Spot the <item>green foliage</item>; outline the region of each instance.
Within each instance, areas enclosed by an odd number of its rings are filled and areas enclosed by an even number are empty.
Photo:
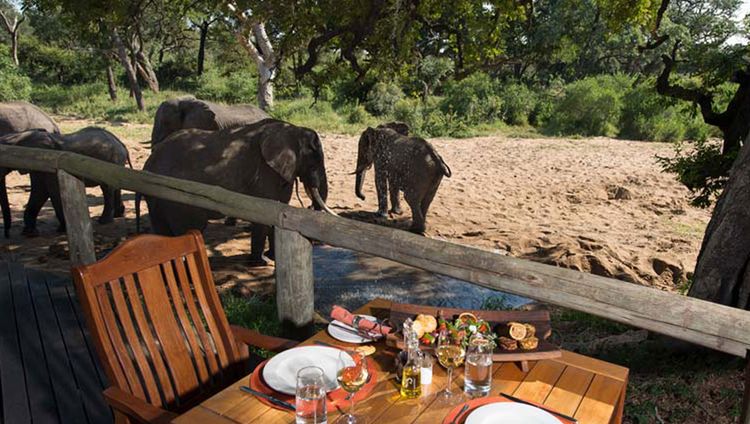
[[[397,102],[405,96],[399,86],[393,83],[377,82],[372,88],[368,94],[365,106],[368,112],[369,112],[376,116],[390,115],[393,111]]]
[[[550,133],[559,135],[614,136],[618,135],[618,127],[623,107],[623,95],[627,90],[630,84],[630,78],[620,75],[615,76],[605,75],[586,78],[567,85],[562,99],[556,104],[546,129]]]
[[[445,88],[445,95],[441,104],[441,110],[447,115],[455,115],[469,125],[501,119],[503,102],[498,93],[499,91],[497,83],[488,75],[483,73],[475,73],[465,79],[447,84]]]
[[[19,59],[22,69],[35,83],[50,84],[63,84],[70,85],[88,83],[105,79],[105,67],[100,57],[94,56],[92,52],[85,50],[72,49],[68,47],[62,47],[55,44],[41,42],[37,37],[30,36],[21,38],[19,50]]]
[[[217,67],[212,67],[207,70],[196,80],[194,90],[195,96],[202,99],[232,103],[255,103],[257,96],[257,87],[258,79],[257,74],[248,70],[240,70],[229,73],[229,75],[222,75],[220,71]]]
[[[230,293],[221,294],[221,302],[228,320],[230,324],[239,326],[257,331],[265,335],[274,336],[282,336],[282,328],[278,316],[275,298],[264,298],[257,296],[243,297]],[[257,348],[251,347],[251,351],[264,358],[271,357],[273,353]]]
[[[503,101],[502,108],[503,121],[510,125],[528,125],[530,116],[537,106],[535,93],[524,84],[518,83],[512,83],[502,87],[502,97]]]
[[[31,93],[31,82],[29,78],[21,73],[14,65],[10,57],[8,48],[4,45],[0,45],[0,101],[28,100]]]
[[[363,124],[372,121],[372,117],[367,111],[363,105],[357,104],[351,107],[351,110],[346,113],[347,118],[347,122],[351,124]],[[346,112],[345,110],[341,112]]]
[[[675,154],[674,158],[659,157],[658,160],[665,171],[677,174],[678,180],[693,192],[692,204],[699,207],[708,207],[724,188],[728,179],[728,173],[738,153],[723,155],[719,143],[698,139],[690,149],[685,149],[684,145],[678,144],[675,148]]]
[[[337,111],[330,102],[320,100],[316,102],[310,98],[301,98],[297,99],[279,100],[276,104],[272,113],[275,118],[287,121],[297,125],[314,129],[321,132],[329,132],[347,134],[359,134],[368,126],[376,126],[379,122],[366,112],[356,117],[360,122],[350,122],[351,115],[360,113],[352,111],[357,107],[349,106],[344,106]]]
[[[632,139],[662,141],[682,141],[687,131],[687,121],[693,120],[686,114],[681,113],[680,107],[674,99],[667,98],[656,93],[653,82],[649,82],[637,86],[624,95],[623,106],[620,128],[620,136]]]

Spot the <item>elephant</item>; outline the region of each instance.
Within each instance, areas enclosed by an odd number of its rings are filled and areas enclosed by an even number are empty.
[[[390,213],[402,214],[398,194],[403,191],[405,199],[412,211],[412,223],[409,231],[422,235],[426,228],[426,215],[443,177],[451,177],[451,170],[432,145],[422,138],[406,136],[392,129],[387,124],[376,128],[367,128],[360,137],[357,156],[355,193],[361,200],[365,199],[362,189],[366,172],[374,163],[376,188],[378,199],[378,215],[386,218],[388,209],[388,197],[390,193],[391,207]]]
[[[192,128],[213,131],[254,123],[271,117],[261,109],[251,105],[236,105],[228,106],[201,100],[191,96],[173,99],[163,102],[157,110],[152,131],[151,142],[152,147],[163,141],[167,137],[178,130]]]
[[[54,120],[38,107],[30,103],[18,101],[20,102],[12,102],[0,103],[0,136],[35,129],[42,129],[48,132],[60,134],[60,130]]]
[[[73,133],[62,135],[41,130],[32,130],[10,134],[0,138],[0,144],[73,152],[123,166],[127,163],[131,166],[127,148],[117,137],[105,129],[96,127],[88,127]],[[47,199],[51,199],[55,213],[59,223],[58,232],[65,232],[65,220],[62,207],[56,174],[31,171],[30,175],[31,179],[31,190],[29,199],[24,212],[24,228],[22,234],[31,237],[39,235],[36,226],[38,214]],[[104,201],[104,209],[98,221],[102,224],[111,223],[113,219],[125,215],[120,189],[114,189],[101,184]],[[11,228],[10,209],[4,177],[13,170],[0,167],[0,175],[2,183],[0,187],[0,205],[3,211],[5,238],[9,237]],[[84,181],[87,187],[101,185],[93,181]]]
[[[268,119],[254,124],[214,131],[191,129],[178,131],[153,148],[150,156],[144,166],[144,170],[163,175],[219,186],[238,193],[289,203],[295,181],[299,178],[317,210],[322,210],[335,215],[326,205],[328,189],[323,150],[319,136],[313,130],[292,125],[282,121]],[[145,195],[153,231],[158,234],[175,236],[183,234],[191,229],[205,230],[208,219],[220,218],[221,214],[193,206],[165,200]],[[263,266],[267,264],[263,256],[266,237],[270,235],[270,248],[266,255],[273,259],[274,251],[272,229],[266,226],[253,223],[252,228],[250,266]],[[136,203],[136,213],[139,213],[138,197]]]

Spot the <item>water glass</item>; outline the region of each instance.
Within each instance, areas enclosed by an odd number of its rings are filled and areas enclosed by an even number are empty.
[[[326,393],[326,389],[324,377],[324,372],[321,368],[314,366],[309,366],[299,370],[297,374],[296,394],[295,398],[296,404],[296,424],[327,424]]]
[[[487,338],[477,335],[470,339],[467,349],[465,361],[465,382],[464,391],[467,396],[472,397],[478,397],[487,396],[490,392],[492,380],[493,348],[492,343]]]

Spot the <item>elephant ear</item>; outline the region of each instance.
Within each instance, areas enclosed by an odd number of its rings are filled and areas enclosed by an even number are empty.
[[[267,164],[288,182],[293,183],[296,177],[296,173],[298,156],[298,148],[295,148],[292,141],[288,141],[277,137],[271,137],[264,135],[260,142],[261,154]]]
[[[193,98],[180,102],[180,121],[188,125],[182,128],[197,128],[209,130],[218,130],[216,113],[211,106],[211,105],[204,101],[194,98]],[[194,125],[189,125],[189,122],[184,122],[187,121],[195,120]]]

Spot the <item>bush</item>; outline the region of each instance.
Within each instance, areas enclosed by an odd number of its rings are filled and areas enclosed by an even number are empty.
[[[519,83],[512,83],[502,88],[502,113],[504,122],[510,125],[528,125],[530,117],[536,106],[536,97],[534,92],[529,89],[526,85]]]
[[[74,49],[43,42],[34,36],[23,36],[19,45],[19,57],[23,71],[36,83],[73,85],[104,80],[106,67],[99,53],[93,51]]]
[[[394,120],[406,123],[414,133],[421,133],[422,131],[424,121],[423,116],[423,108],[421,103],[419,100],[411,98],[405,98],[407,99],[402,99],[397,102],[394,108],[393,115]]]
[[[352,106],[350,110],[346,114],[347,118],[347,122],[351,124],[362,124],[372,120],[372,116],[368,113],[364,106],[357,104]]]
[[[502,118],[502,100],[497,94],[498,90],[495,83],[487,74],[476,73],[464,79],[447,85],[445,89],[445,96],[441,104],[441,110],[447,115],[454,115],[465,123],[471,125],[496,120]]]
[[[659,95],[654,88],[653,83],[645,83],[637,86],[627,92],[623,99],[623,107],[620,125],[620,136],[633,139],[642,140],[665,141],[678,141],[684,139],[687,127],[687,121],[692,120],[689,116],[682,114],[676,101],[667,97]]]
[[[372,88],[368,94],[366,104],[366,110],[376,116],[391,115],[397,102],[404,97],[402,90],[395,83],[389,83],[377,82]]]
[[[219,69],[215,67],[211,67],[204,72],[196,81],[195,96],[202,99],[232,103],[255,103],[257,96],[257,88],[258,78],[256,74],[249,70],[245,70],[235,71],[226,76],[221,74]]]
[[[579,80],[566,85],[563,97],[555,106],[546,128],[548,132],[558,135],[607,136],[616,136],[623,108],[623,95],[627,90],[630,84],[630,79],[625,76],[600,75]]]
[[[9,50],[5,45],[0,45],[0,101],[29,100],[32,88],[30,79],[19,71],[13,64],[9,56]]]

